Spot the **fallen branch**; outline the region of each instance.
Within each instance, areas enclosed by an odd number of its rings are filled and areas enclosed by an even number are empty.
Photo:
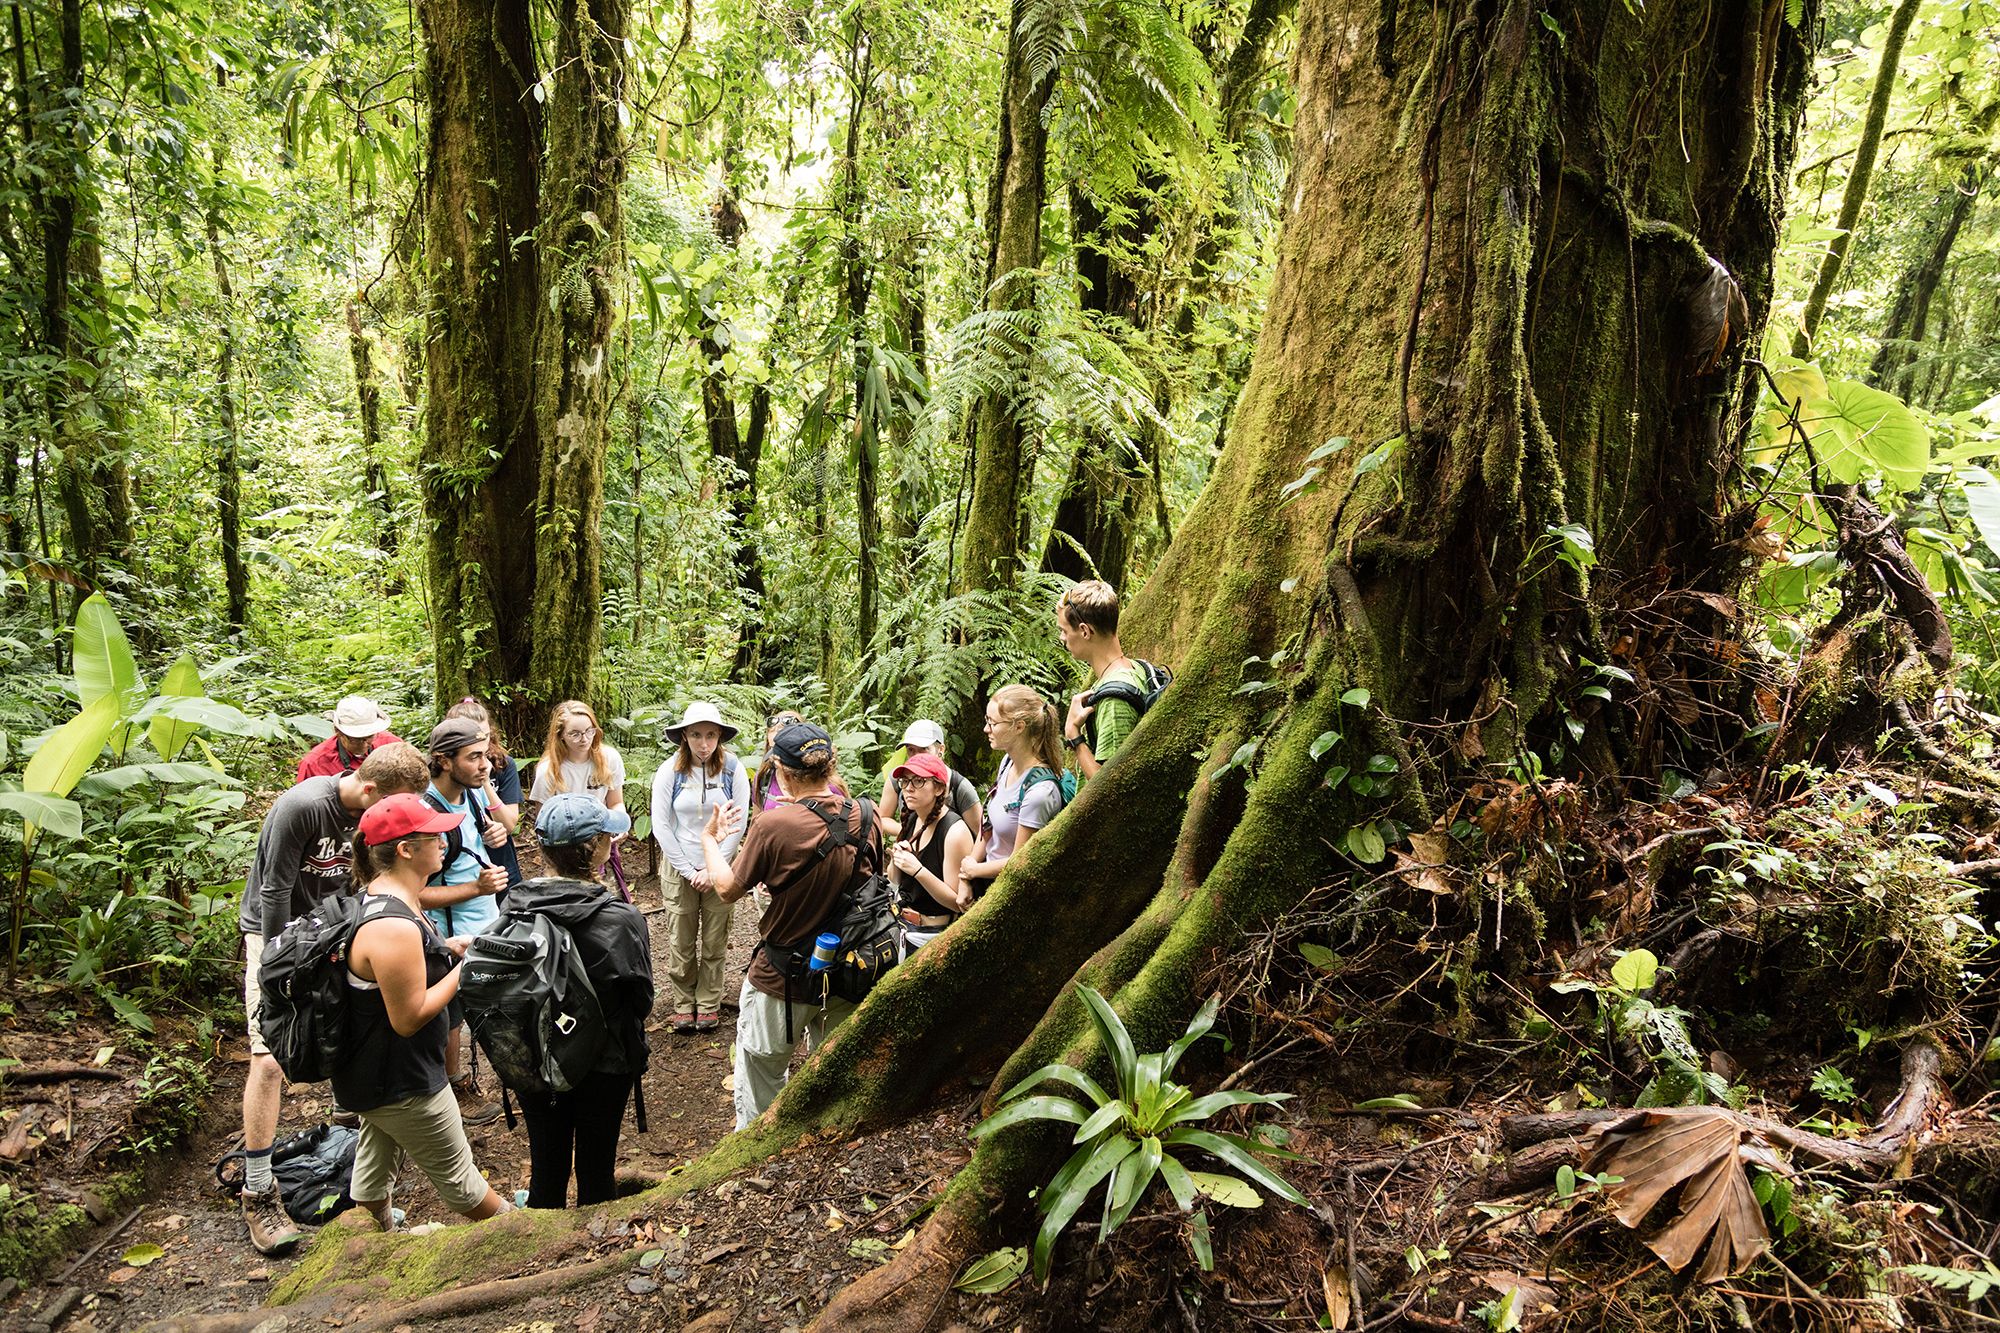
[[[632,1252],[613,1254],[585,1264],[563,1266],[524,1276],[492,1280],[438,1293],[404,1304],[389,1302],[360,1319],[342,1324],[345,1333],[383,1333],[398,1326],[459,1318],[525,1302],[615,1272],[634,1261]],[[278,1310],[267,1307],[216,1314],[179,1316],[145,1325],[139,1333],[248,1333],[276,1315],[285,1316],[294,1327],[310,1322],[339,1301],[366,1301],[372,1293],[357,1295],[355,1287],[334,1287],[310,1302]]]
[[[0,1081],[13,1085],[36,1085],[86,1079],[110,1081],[121,1081],[127,1076],[123,1073],[99,1066],[64,1062],[17,1066],[0,1072]]]

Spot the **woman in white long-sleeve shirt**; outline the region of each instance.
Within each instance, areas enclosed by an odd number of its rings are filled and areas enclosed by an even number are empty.
[[[733,908],[716,893],[704,860],[702,830],[714,808],[727,803],[747,812],[752,783],[743,765],[725,746],[739,729],[723,721],[714,704],[693,703],[678,724],[665,729],[665,738],[677,748],[655,775],[651,797],[652,827],[662,853],[661,888],[673,928],[667,979],[672,1002],[670,1023],[674,1032],[711,1031],[719,1024],[725,954]],[[721,848],[725,859],[733,857],[742,839],[742,821]]]

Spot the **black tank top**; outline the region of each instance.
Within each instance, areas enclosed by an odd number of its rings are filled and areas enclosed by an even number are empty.
[[[446,1085],[445,1050],[449,1026],[448,1011],[441,1011],[412,1037],[399,1036],[391,1025],[379,987],[354,975],[348,971],[347,1059],[331,1078],[338,1103],[347,1109],[362,1113],[411,1098],[434,1094]],[[397,916],[416,922],[422,932],[426,985],[435,985],[457,962],[431,925],[399,900],[384,894],[370,895],[363,922]]]
[[[955,811],[947,806],[942,813],[924,846],[915,853],[922,867],[943,882],[943,860],[949,830],[963,822]],[[925,916],[956,914],[926,891],[916,875],[899,876],[899,905],[916,911]],[[919,830],[912,828],[913,835]]]

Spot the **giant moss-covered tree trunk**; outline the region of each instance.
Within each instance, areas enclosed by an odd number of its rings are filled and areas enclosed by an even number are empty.
[[[533,730],[532,710],[514,694],[532,670],[537,543],[534,526],[541,460],[535,399],[535,318],[541,295],[535,245],[542,143],[534,43],[527,0],[422,0],[426,101],[429,113],[424,208],[428,287],[425,436],[421,456],[438,698],[452,698],[468,690],[502,700],[502,729],[517,737]]]
[[[724,1143],[693,1175],[723,1171],[812,1134],[849,1131],[919,1106],[944,1078],[1007,1056],[995,1087],[1044,1059],[1095,1060],[1072,982],[1085,979],[1113,996],[1142,1049],[1160,1048],[1192,1011],[1202,971],[1253,927],[1350,864],[1334,847],[1340,829],[1386,817],[1425,829],[1449,780],[1551,754],[1571,709],[1587,723],[1583,753],[1602,775],[1643,773],[1701,744],[1668,721],[1640,728],[1644,699],[1590,712],[1583,657],[1602,661],[1612,589],[1703,593],[1730,587],[1743,565],[1730,485],[1752,390],[1741,360],[1767,310],[1781,195],[1810,59],[1814,7],[1793,27],[1781,2],[1725,11],[1697,0],[1550,8],[1515,0],[1441,9],[1421,0],[1303,0],[1299,16],[1297,157],[1271,302],[1245,394],[1212,480],[1129,613],[1129,643],[1181,673],[1120,754],[960,923],[882,984],[756,1125]],[[922,1318],[962,1255],[1037,1184],[1049,1143],[1012,1132],[984,1140],[914,1246],[836,1301],[828,1321]],[[1328,764],[1361,765],[1377,754],[1396,768],[1387,797],[1326,786]],[[1247,664],[1291,648],[1270,692],[1239,694]],[[1593,537],[1597,565],[1586,574],[1577,527]],[[1219,760],[1252,739],[1257,748],[1231,772]],[[1328,731],[1345,738],[1318,757],[1313,742]]]
[[[601,518],[610,411],[612,337],[623,259],[624,108],[629,0],[579,0],[559,7],[539,240],[541,274],[548,293],[538,328],[535,408],[542,461],[533,540],[536,546],[533,653],[527,685],[531,696],[545,700],[589,697],[602,631]]]

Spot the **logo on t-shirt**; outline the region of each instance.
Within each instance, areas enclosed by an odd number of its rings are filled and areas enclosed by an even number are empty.
[[[307,857],[303,867],[304,874],[327,878],[346,875],[350,867],[350,859],[346,849],[336,838],[322,836],[315,851]]]

